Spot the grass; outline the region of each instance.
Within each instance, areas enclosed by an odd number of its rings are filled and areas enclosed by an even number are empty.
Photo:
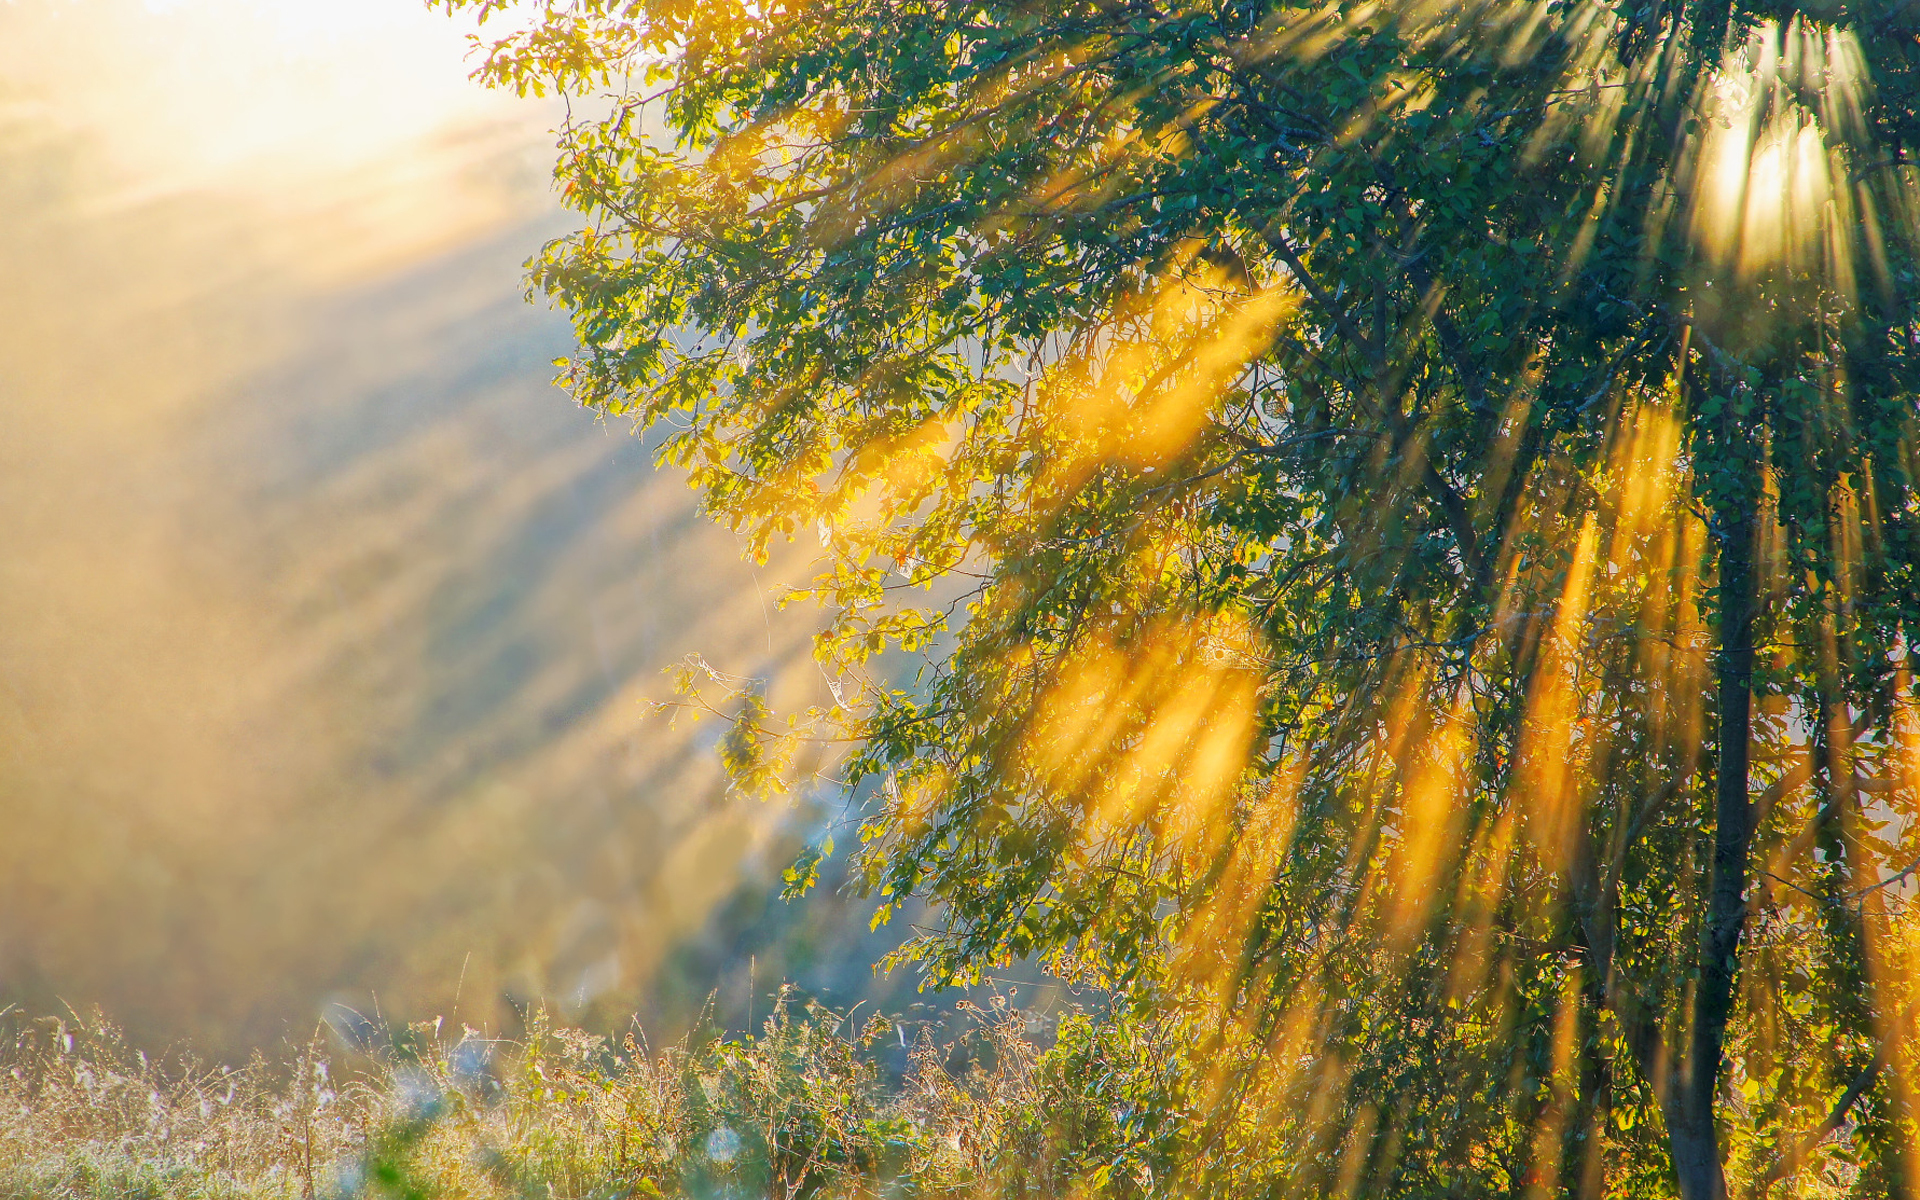
[[[1088,1184],[1109,1193],[1148,1186],[1152,1166],[1126,1161],[1136,1150],[1086,1071],[1103,1054],[1093,1024],[1071,1016],[1050,1049],[1030,1039],[1025,1016],[1001,1002],[966,1010],[974,1029],[957,1044],[920,1036],[903,1077],[885,1078],[875,1047],[902,1034],[883,1017],[864,1022],[788,1000],[752,1038],[695,1037],[660,1051],[633,1035],[618,1043],[534,1017],[526,1037],[510,1043],[429,1023],[381,1033],[376,1054],[337,1049],[321,1035],[275,1060],[258,1057],[244,1067],[210,1066],[186,1057],[149,1060],[100,1018],[18,1022],[0,1054],[0,1198],[58,1200],[260,1197],[341,1200],[352,1196],[612,1200],[630,1197],[931,1197],[1060,1195]]]
[[[318,1038],[277,1062],[258,1056],[244,1067],[209,1066],[186,1057],[158,1061],[129,1048],[111,1025],[98,1017],[83,1020],[54,1018],[16,1023],[0,1057],[0,1194],[9,1197],[122,1197],[128,1200],[249,1196],[317,1196],[329,1165],[357,1154],[391,1108],[387,1092],[375,1078],[339,1082]]]

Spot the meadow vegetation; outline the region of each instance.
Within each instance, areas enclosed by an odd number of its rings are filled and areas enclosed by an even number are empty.
[[[18,1022],[0,1059],[0,1195],[13,1200],[158,1200],[162,1197],[528,1197],[607,1200],[629,1196],[1053,1196],[1085,1191],[1137,1196],[1174,1168],[1176,1143],[1196,1133],[1172,1119],[1192,1061],[1175,1050],[1173,1027],[1071,1015],[1044,1036],[1034,1017],[996,996],[984,1006],[960,1005],[971,1029],[953,1040],[909,1036],[886,1017],[846,1015],[786,1000],[753,1036],[701,1033],[659,1050],[634,1031],[619,1041],[555,1024],[536,1010],[522,1039],[500,1040],[430,1022],[380,1032],[378,1044],[357,1049],[324,1031],[276,1058],[258,1056],[240,1068],[146,1056],[101,1017]],[[906,1071],[888,1073],[875,1049],[906,1042]]]

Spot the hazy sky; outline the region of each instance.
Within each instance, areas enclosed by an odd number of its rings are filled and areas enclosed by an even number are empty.
[[[644,1007],[671,969],[694,991],[750,947],[731,939],[762,910],[740,882],[768,875],[802,827],[793,811],[730,799],[713,766],[714,730],[645,722],[641,699],[665,692],[661,666],[695,650],[738,672],[781,677],[790,700],[820,686],[804,654],[809,615],[770,603],[791,565],[749,570],[733,538],[698,521],[680,481],[655,474],[639,440],[582,412],[546,383],[568,340],[563,320],[523,301],[520,261],[564,225],[545,186],[550,109],[480,92],[466,78],[464,31],[404,0],[0,0],[0,539],[0,1003],[101,1005],[148,1041],[186,1035],[229,1050],[303,1031],[328,1002],[488,1023],[510,1019],[502,997],[549,997],[583,1021]],[[831,905],[810,916],[814,953],[863,975]]]

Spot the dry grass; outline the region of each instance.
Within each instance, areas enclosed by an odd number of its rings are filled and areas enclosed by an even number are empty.
[[[755,1038],[698,1038],[658,1052],[631,1037],[621,1044],[535,1019],[526,1038],[509,1044],[466,1030],[448,1037],[435,1024],[378,1032],[379,1050],[368,1057],[320,1037],[274,1061],[258,1057],[244,1068],[210,1067],[184,1057],[153,1061],[130,1049],[104,1019],[16,1022],[0,1056],[0,1197],[39,1200],[366,1196],[605,1200],[634,1196],[880,1197],[1056,1194],[1109,1150],[1079,1127],[1070,1146],[1052,1132],[1063,1103],[1084,1090],[1029,1038],[1024,1016],[998,1003],[970,1011],[975,1031],[957,1044],[920,1038],[904,1080],[884,1081],[872,1051],[877,1040],[901,1036],[884,1018],[856,1027],[838,1014],[783,1005]]]
[[[313,1196],[322,1188],[329,1165],[356,1153],[388,1109],[388,1098],[372,1081],[339,1082],[318,1038],[277,1063],[258,1056],[244,1068],[205,1066],[188,1057],[157,1061],[127,1047],[114,1027],[98,1017],[85,1020],[51,1018],[16,1024],[0,1058],[0,1193],[10,1197],[170,1197]]]

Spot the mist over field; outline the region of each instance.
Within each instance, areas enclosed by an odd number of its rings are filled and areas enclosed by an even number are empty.
[[[822,686],[805,653],[813,614],[774,606],[792,563],[753,570],[625,426],[596,419],[546,382],[571,341],[563,318],[524,300],[520,262],[562,226],[546,178],[555,108],[484,94],[467,80],[461,30],[407,0],[341,4],[17,0],[0,8],[0,512],[0,1007],[102,1009],[146,1044],[183,1038],[228,1056],[308,1032],[328,1005],[511,1029],[519,1006],[544,999],[572,1022],[614,1024],[637,1010],[671,1029],[718,987],[729,1012],[785,975],[850,1001],[873,985],[864,918],[827,893],[800,911],[768,907],[767,890],[831,795],[795,807],[732,798],[714,761],[718,726],[648,718],[643,699],[668,695],[661,667],[699,651],[722,670],[781,680],[775,694],[808,702]]]

